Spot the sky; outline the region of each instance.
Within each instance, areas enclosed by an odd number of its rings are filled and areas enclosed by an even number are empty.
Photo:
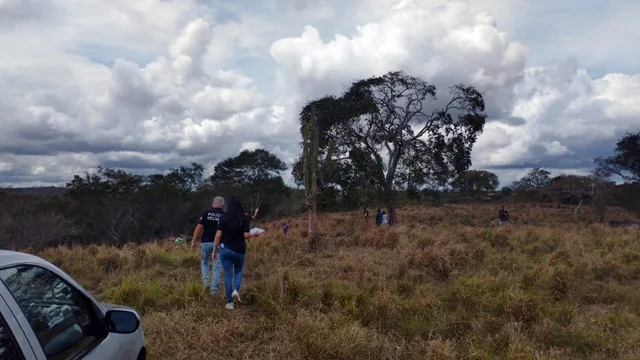
[[[245,150],[264,147],[291,164],[300,151],[297,114],[306,102],[327,94],[339,95],[355,80],[399,69],[433,83],[444,97],[448,87],[457,83],[470,84],[485,92],[488,121],[472,152],[473,168],[496,172],[504,186],[538,165],[555,173],[589,173],[595,157],[611,155],[617,140],[627,132],[640,130],[640,47],[636,44],[640,36],[640,2],[636,0],[597,1],[593,0],[482,0],[466,1],[414,0],[273,0],[269,2],[250,0],[0,0],[0,186],[58,185],[99,166],[120,168],[139,174],[163,172],[196,161],[210,173],[216,162]]]

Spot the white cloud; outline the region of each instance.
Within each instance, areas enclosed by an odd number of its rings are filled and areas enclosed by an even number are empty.
[[[262,146],[263,145],[258,142],[244,142],[246,143],[242,143],[240,150],[241,151],[247,150],[252,151],[261,148]]]
[[[547,142],[542,142],[543,147],[546,149],[546,155],[555,156],[565,155],[571,153],[569,149],[558,141],[554,140],[555,141]]]
[[[13,164],[9,162],[5,162],[4,161],[0,162],[0,173],[9,171],[13,169]]]
[[[512,115],[526,120],[523,126],[512,126],[505,124],[498,124],[487,128],[483,137],[504,136],[516,140],[502,149],[506,153],[514,154],[523,163],[530,163],[540,160],[543,164],[556,161],[575,162],[584,167],[589,167],[591,159],[598,155],[606,155],[611,152],[616,139],[627,131],[637,131],[640,126],[640,109],[633,100],[640,96],[640,77],[621,74],[611,74],[599,79],[594,80],[583,70],[578,69],[574,60],[569,60],[554,67],[526,69],[524,81],[515,87],[516,97]],[[480,158],[481,154],[476,153],[476,166],[506,165],[487,159]],[[540,147],[544,149],[543,153],[535,149]],[[517,159],[510,159],[509,163],[514,163]]]
[[[269,4],[246,0],[235,3],[177,0],[10,1],[0,1],[0,49],[11,49],[0,60],[0,183],[60,182],[99,165],[118,166],[141,172],[160,171],[196,160],[208,166],[243,149],[265,146],[290,163],[299,152],[297,113],[304,102],[319,96],[338,93],[356,79],[401,69],[435,83],[444,97],[447,87],[458,82],[470,83],[485,91],[489,121],[473,152],[474,167],[494,169],[505,184],[534,165],[582,171],[590,166],[590,158],[610,152],[617,138],[626,131],[636,131],[640,124],[640,67],[628,61],[629,49],[640,32],[640,26],[628,20],[640,13],[638,2],[615,2],[590,12],[587,5],[571,0],[564,6],[575,7],[575,15],[564,24],[552,21],[566,10],[550,0],[535,3],[522,0],[481,0],[472,2],[365,0],[319,2],[280,0]],[[584,66],[610,69],[608,74],[598,75]],[[608,14],[610,20],[593,20],[598,13]]]
[[[357,26],[357,34],[352,37],[337,35],[330,41],[325,43],[316,29],[308,25],[300,37],[280,39],[271,46],[271,53],[286,74],[295,75],[308,86],[319,85],[318,92],[326,91],[325,84],[332,84],[335,90],[341,90],[341,82],[383,73],[400,68],[434,82],[445,81],[471,81],[483,88],[492,89],[509,85],[517,80],[524,67],[526,50],[523,45],[509,40],[506,34],[498,30],[491,15],[485,11],[474,14],[467,3],[457,2],[431,9],[406,0],[401,7],[389,11],[387,16],[379,22],[372,22]]]

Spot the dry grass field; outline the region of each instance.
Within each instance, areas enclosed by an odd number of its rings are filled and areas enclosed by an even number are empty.
[[[270,231],[266,236],[250,241],[242,290],[243,303],[234,311],[225,310],[222,293],[212,298],[200,285],[199,252],[189,250],[188,244],[177,247],[169,241],[117,249],[97,246],[50,249],[38,254],[56,264],[105,301],[129,305],[141,312],[151,359],[640,359],[640,231],[628,228],[613,228],[588,222],[595,217],[591,208],[582,209],[581,222],[571,222],[571,207],[553,208],[542,205],[513,205],[509,207],[514,225],[489,229],[488,224],[498,213],[495,205],[429,207],[400,209],[400,224],[391,230],[377,228],[358,213],[322,215],[319,226],[324,234],[324,248],[313,254],[306,253],[303,239],[306,223],[304,218],[289,219],[292,228],[286,241],[278,230],[282,222],[258,225]],[[626,220],[630,216],[617,209],[609,209],[608,220]]]

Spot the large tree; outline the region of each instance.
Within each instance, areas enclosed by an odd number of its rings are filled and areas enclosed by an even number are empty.
[[[257,149],[255,150],[244,150],[234,157],[230,157],[217,164],[214,168],[214,173],[210,178],[211,183],[217,191],[221,190],[224,192],[232,191],[247,200],[252,208],[257,208],[263,199],[288,194],[288,190],[280,174],[283,171],[287,169],[286,164],[274,154],[264,149]]]
[[[552,201],[558,203],[562,202],[566,203],[570,203],[574,205],[573,218],[577,221],[579,211],[585,200],[591,200],[597,213],[600,223],[604,218],[604,209],[612,184],[594,175],[586,176],[562,174],[551,179],[543,188],[542,192],[550,197]]]
[[[320,140],[321,147],[331,139],[335,141],[334,160],[350,162],[360,179],[364,179],[383,196],[387,204],[390,224],[395,224],[395,188],[415,188],[435,179],[444,185],[452,177],[468,169],[471,164],[470,152],[477,137],[482,131],[486,120],[484,98],[473,86],[457,85],[450,88],[450,95],[440,106],[436,106],[436,87],[421,79],[401,72],[390,72],[384,75],[357,81],[339,98],[327,97],[312,102],[303,109],[301,120],[305,119],[311,106],[318,108],[318,123],[322,134]]]
[[[451,187],[456,191],[463,192],[486,191],[495,191],[499,184],[498,176],[494,173],[484,170],[469,170],[458,175],[451,183]]]
[[[640,182],[640,132],[636,133],[626,133],[617,143],[612,156],[605,158],[596,158],[594,161],[598,166],[596,171],[600,176],[605,177],[618,176],[626,182]]]
[[[539,190],[548,185],[550,178],[550,172],[542,167],[537,167],[532,169],[524,176],[515,182],[511,185],[511,189],[517,191],[532,191]]]

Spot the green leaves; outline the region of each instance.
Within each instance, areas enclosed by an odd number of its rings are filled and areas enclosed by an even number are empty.
[[[229,195],[233,194],[239,197],[253,208],[257,206],[262,199],[273,200],[281,196],[288,195],[289,191],[279,173],[287,169],[286,164],[275,155],[264,149],[244,150],[235,157],[228,158],[217,164],[214,168],[214,173],[211,177],[210,181],[217,193]]]
[[[451,87],[449,95],[436,107],[437,87],[419,78],[400,71],[394,71],[383,75],[357,81],[340,97],[329,96],[310,102],[301,111],[302,131],[311,117],[317,119],[319,134],[319,153],[324,154],[324,162],[333,157],[343,165],[331,168],[342,172],[340,177],[328,175],[326,185],[336,185],[344,192],[369,187],[376,188],[379,193],[392,194],[392,187],[408,187],[418,189],[426,184],[446,184],[451,178],[471,167],[471,151],[478,135],[482,132],[486,118],[483,95],[472,86],[461,84]],[[299,172],[294,171],[294,176],[299,176]]]
[[[496,174],[485,170],[470,170],[460,174],[452,181],[451,185],[454,190],[461,192],[486,191],[494,191],[497,187],[499,183],[498,178]]]
[[[514,190],[523,190],[530,191],[537,190],[541,189],[549,184],[550,180],[550,172],[543,168],[538,167],[532,169],[524,176],[520,179],[514,182],[511,187]]]
[[[628,182],[640,182],[640,132],[636,133],[628,133],[617,142],[613,155],[607,158],[598,158],[593,161],[598,165],[596,174],[601,177],[605,177],[618,176]]]
[[[259,182],[268,180],[280,176],[280,172],[287,169],[286,164],[275,155],[264,149],[257,149],[255,150],[245,150],[241,152],[235,157],[230,157],[217,164],[214,168],[214,173],[210,179],[213,184],[236,184],[249,187],[258,185]]]

